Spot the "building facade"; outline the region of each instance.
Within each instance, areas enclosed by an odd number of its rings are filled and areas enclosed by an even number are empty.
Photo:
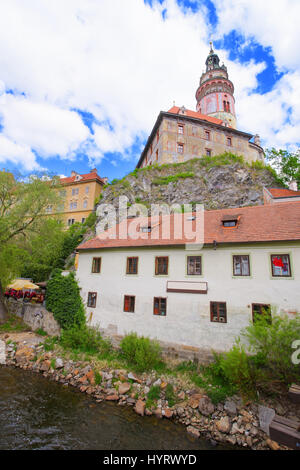
[[[234,84],[229,80],[226,65],[220,65],[219,56],[211,49],[206,61],[206,72],[202,74],[196,93],[196,111],[189,110],[184,107],[173,106],[169,111],[160,113],[136,167],[140,168],[153,164],[159,164],[183,162],[190,159],[221,154],[227,151],[238,155],[242,155],[248,163],[256,161],[264,161],[264,153],[260,143],[259,136],[243,132],[237,129],[235,109]]]
[[[223,351],[230,349],[241,330],[259,315],[287,314],[292,316],[300,312],[300,292],[298,288],[300,280],[300,203],[284,203],[273,205],[240,208],[205,212],[204,225],[204,243],[202,249],[185,244],[186,240],[163,240],[158,237],[149,230],[149,239],[102,239],[98,237],[79,246],[79,259],[77,275],[88,317],[92,325],[97,325],[111,336],[119,337],[131,332],[157,339],[174,350],[202,356],[213,350]],[[156,224],[151,231],[160,230]]]
[[[298,191],[296,182],[292,181],[290,184],[290,189],[280,188],[263,188],[264,204],[272,204],[286,202],[300,202],[300,191]]]
[[[62,216],[67,226],[70,226],[77,222],[83,223],[89,215],[94,210],[95,204],[95,200],[99,197],[103,187],[107,180],[106,178],[102,178],[97,174],[97,169],[93,169],[90,173],[84,174],[80,174],[74,171],[73,170],[70,177],[62,178],[60,180],[61,187],[59,191],[62,198],[63,202],[58,209],[58,211]],[[52,208],[48,212],[52,213]]]

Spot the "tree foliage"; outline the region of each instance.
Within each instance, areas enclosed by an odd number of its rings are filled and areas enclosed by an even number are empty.
[[[19,275],[26,256],[24,247],[30,239],[40,233],[47,220],[45,216],[47,207],[52,206],[56,206],[59,202],[59,197],[57,191],[52,190],[59,185],[56,178],[50,181],[45,181],[40,178],[35,177],[31,177],[26,180],[18,179],[11,173],[0,170],[0,283],[0,321],[4,321],[6,314],[6,310],[3,298],[3,287],[17,275]]]
[[[70,273],[66,276],[62,275],[62,270],[56,269],[53,272],[51,277],[47,284],[47,291],[46,306],[47,310],[51,311],[62,329],[70,329],[77,326],[82,327],[85,323],[85,310],[81,299],[80,292],[74,273]]]
[[[297,182],[299,189],[300,185],[300,152],[299,148],[296,152],[289,152],[286,150],[277,150],[274,148],[265,150],[267,160],[276,170],[278,174],[280,179],[286,184],[293,180]]]

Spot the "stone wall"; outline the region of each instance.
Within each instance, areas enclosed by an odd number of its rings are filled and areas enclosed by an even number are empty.
[[[213,355],[210,351],[196,347],[180,344],[162,341],[158,341],[162,349],[162,354],[165,359],[173,359],[183,361],[191,361],[198,362],[202,364],[207,364],[213,361]],[[118,335],[117,332],[117,327],[114,325],[109,325],[107,329],[100,328],[100,332],[102,333],[103,337],[110,339],[113,347],[118,348],[120,343],[124,336]]]
[[[21,301],[17,301],[13,299],[9,299],[7,303],[9,312],[11,314],[17,315],[19,317],[34,331],[38,330],[40,328],[47,332],[51,336],[56,336],[60,335],[60,328],[54,317],[52,313],[46,310],[46,308],[39,304],[24,303]]]

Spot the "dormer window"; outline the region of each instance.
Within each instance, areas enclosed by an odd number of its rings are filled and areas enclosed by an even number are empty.
[[[141,227],[140,231],[144,233],[150,233],[152,229],[152,227],[150,226],[145,226]]]
[[[230,215],[228,216],[224,216],[222,220],[222,226],[225,227],[236,227],[238,223],[239,218],[238,216]]]
[[[229,220],[225,221],[221,221],[223,222],[223,226],[226,227],[233,227],[237,225],[237,220]]]

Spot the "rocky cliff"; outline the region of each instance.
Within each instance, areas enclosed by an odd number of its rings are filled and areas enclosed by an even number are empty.
[[[150,166],[143,169],[135,170],[120,180],[115,180],[104,188],[99,203],[111,204],[118,208],[118,196],[128,196],[128,206],[135,203],[143,203],[148,208],[154,203],[181,204],[194,203],[202,203],[207,210],[263,204],[263,187],[282,187],[275,174],[271,168],[258,163],[250,166],[243,161],[242,157],[238,157],[231,154],[225,154],[220,156],[199,158],[182,163],[157,166]]]

